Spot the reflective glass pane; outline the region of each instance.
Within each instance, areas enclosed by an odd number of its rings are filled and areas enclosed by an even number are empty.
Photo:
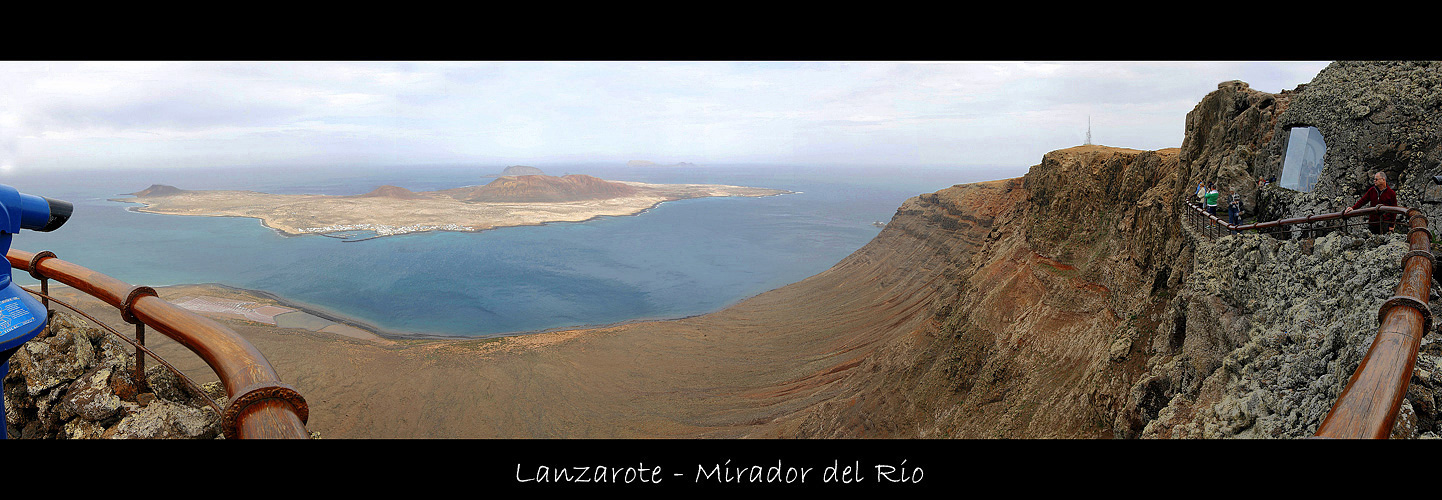
[[[1326,147],[1319,130],[1313,127],[1297,127],[1290,129],[1280,182],[1281,187],[1309,193],[1318,179],[1323,167],[1323,157]]]

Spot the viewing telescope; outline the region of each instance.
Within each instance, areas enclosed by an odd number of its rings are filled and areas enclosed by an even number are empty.
[[[48,321],[47,308],[12,281],[12,268],[7,262],[0,270],[0,381],[8,374],[10,358],[25,342],[35,337],[46,327]],[[0,253],[8,253],[13,236],[22,229],[47,232],[57,229],[70,219],[74,206],[68,202],[21,193],[14,187],[0,184]],[[0,417],[0,439],[6,438],[7,434],[4,417]],[[4,401],[0,398],[0,415],[4,414]]]

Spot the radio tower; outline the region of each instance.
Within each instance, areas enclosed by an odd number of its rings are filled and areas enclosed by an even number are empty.
[[[1090,116],[1088,116],[1088,128],[1086,136],[1086,140],[1085,145],[1092,145],[1091,137]]]

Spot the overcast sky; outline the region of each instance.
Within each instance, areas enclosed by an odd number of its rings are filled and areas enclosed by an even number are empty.
[[[658,162],[998,166],[1031,166],[1046,152],[1084,143],[1090,116],[1093,143],[1147,150],[1181,146],[1185,114],[1221,81],[1242,80],[1261,91],[1276,92],[1310,81],[1327,62],[241,62],[26,62],[0,62],[0,169],[11,172],[73,168],[142,167],[469,164],[490,165],[613,162],[641,159]]]

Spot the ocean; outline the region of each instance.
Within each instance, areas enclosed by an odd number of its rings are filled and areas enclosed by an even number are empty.
[[[128,211],[132,204],[109,201],[160,183],[187,189],[232,189],[287,194],[356,195],[388,183],[419,192],[486,183],[504,167],[465,166],[183,169],[34,172],[6,172],[0,180],[26,193],[68,201],[76,206],[70,222],[52,233],[25,231],[14,237],[13,248],[34,252],[50,250],[60,258],[136,285],[212,283],[265,291],[393,333],[465,336],[487,336],[640,320],[677,318],[717,311],[743,299],[820,273],[871,240],[905,199],[957,184],[1020,176],[1025,168],[998,168],[767,166],[641,167],[578,164],[542,167],[549,175],[586,174],[606,179],[660,183],[711,183],[783,189],[798,193],[760,198],[705,198],[667,202],[638,215],[468,233],[432,232],[349,242],[321,236],[286,237],[261,225],[258,219],[159,215]],[[36,281],[19,272],[14,277],[22,286]]]

